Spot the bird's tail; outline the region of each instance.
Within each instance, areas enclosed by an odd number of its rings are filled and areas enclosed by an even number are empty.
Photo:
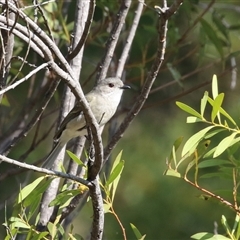
[[[52,168],[55,161],[62,149],[65,144],[66,143],[61,143],[61,141],[59,141],[49,154],[48,156],[42,165],[43,168],[46,168],[51,169]]]

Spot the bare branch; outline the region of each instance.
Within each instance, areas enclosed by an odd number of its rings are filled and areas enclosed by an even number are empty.
[[[93,186],[91,182],[88,181],[78,177],[74,175],[69,174],[57,171],[50,170],[38,167],[25,163],[20,162],[10,158],[0,155],[0,160],[7,163],[18,166],[19,167],[27,169],[41,173],[51,176],[63,178],[70,179],[74,181],[78,182],[88,187],[92,187]]]
[[[192,24],[181,37],[178,41],[177,44],[181,43],[186,37],[189,33],[196,25],[208,11],[213,5],[215,2],[215,0],[211,0],[211,1],[201,14],[196,18]],[[182,0],[178,0],[180,1]]]
[[[122,0],[122,3],[119,10],[117,14],[117,17],[112,29],[110,36],[106,44],[106,51],[99,65],[99,69],[97,75],[97,81],[100,81],[106,78],[108,69],[114,53],[117,43],[118,40],[127,15],[129,9],[131,4],[131,0]]]
[[[162,12],[159,13],[159,23],[158,27],[159,39],[157,54],[153,64],[145,82],[143,86],[140,94],[136,100],[132,108],[128,113],[126,117],[114,135],[110,142],[107,146],[104,151],[104,161],[106,161],[110,155],[111,152],[123,135],[123,134],[127,128],[137,115],[143,106],[147,98],[158,73],[164,59],[166,44],[166,40],[167,28],[168,18],[178,9],[177,6],[179,7],[183,1],[177,1],[174,3],[174,9],[172,6],[169,8],[165,8],[155,7]],[[179,4],[175,6],[176,2]],[[170,12],[170,8],[172,12]]]
[[[86,40],[89,33],[89,32],[93,18],[94,13],[94,9],[96,4],[95,0],[90,0],[89,8],[88,12],[88,16],[85,25],[84,30],[79,41],[77,45],[73,50],[67,57],[68,60],[72,59],[79,53],[83,46]]]
[[[55,91],[57,86],[58,86],[59,80],[57,80],[51,82],[50,86],[47,85],[47,90],[42,101],[41,107],[39,107],[37,111],[35,113],[30,121],[23,130],[19,133],[18,132],[18,136],[14,138],[12,136],[16,136],[15,131],[14,131],[11,133],[11,137],[8,141],[4,141],[4,143],[1,143],[1,148],[0,150],[2,154],[7,154],[10,150],[11,148],[15,146],[16,143],[20,141],[20,139],[21,139],[26,136],[35,125],[36,123],[39,119],[45,109],[47,105],[51,99]]]
[[[101,191],[98,179],[96,178],[95,180],[91,182],[92,184],[92,185],[89,189],[89,193],[91,197],[92,201],[93,211],[93,218],[91,236],[91,240],[100,240],[102,239],[104,224],[104,220],[103,201]]]
[[[144,4],[144,0],[143,1],[139,1],[137,9],[135,13],[135,17],[134,17],[132,26],[129,32],[129,34],[121,56],[119,60],[118,67],[116,73],[116,77],[122,78],[121,77],[123,72],[124,66],[128,57],[129,52],[135,35],[139,22],[143,8]]]
[[[48,65],[48,63],[44,63],[40,65],[40,66],[33,70],[23,78],[19,80],[11,85],[0,91],[0,95],[5,93],[10,90],[13,89],[22,83],[26,81],[32,76],[41,70],[47,67]]]

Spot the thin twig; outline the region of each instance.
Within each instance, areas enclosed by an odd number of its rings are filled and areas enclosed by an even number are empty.
[[[106,78],[109,66],[111,62],[117,43],[118,40],[127,15],[129,9],[131,4],[131,0],[122,0],[122,2],[119,10],[117,14],[116,21],[115,21],[109,38],[106,44],[106,51],[99,65],[97,76],[97,81],[100,81]]]
[[[88,181],[78,177],[74,175],[69,174],[57,171],[49,170],[44,168],[36,167],[36,166],[25,163],[20,162],[10,158],[0,155],[0,160],[7,163],[18,166],[19,167],[27,169],[41,173],[51,176],[63,178],[70,179],[77,182],[82,184],[88,187],[92,187],[93,185],[92,183]]]
[[[177,44],[180,44],[185,38],[186,40],[186,38],[189,33],[197,24],[202,18],[209,10],[213,5],[215,2],[215,0],[211,0],[211,1],[201,14],[197,17],[189,28],[185,31],[181,37],[177,42]]]
[[[40,13],[44,21],[44,25],[46,26],[47,30],[52,41],[54,41],[54,38],[52,34],[51,29],[48,24],[48,21],[42,9],[41,4],[39,4],[38,0],[34,0],[33,3],[35,8],[38,9],[38,10]]]
[[[211,197],[218,200],[219,201],[223,204],[229,207],[238,213],[240,213],[240,209],[220,196],[213,193],[212,192],[197,185],[191,181],[185,176],[183,179],[189,184],[193,186],[208,196],[208,198]]]
[[[26,126],[18,135],[16,138],[12,139],[10,143],[8,143],[6,147],[2,150],[2,154],[7,154],[14,145],[18,142],[25,136],[27,136],[27,135],[35,125],[39,118],[42,114],[52,97],[59,83],[59,80],[55,80],[54,82],[53,80],[50,86],[47,90],[47,91],[42,100],[41,107],[39,107],[30,121]]]
[[[73,50],[67,57],[68,60],[70,60],[72,59],[79,53],[87,39],[90,29],[93,18],[95,5],[96,5],[96,1],[94,0],[90,0],[89,8],[88,12],[88,16],[85,25],[84,30],[79,41],[77,45]]]
[[[151,69],[143,86],[141,92],[132,108],[128,113],[126,117],[121,124],[111,140],[111,141],[104,150],[104,161],[106,161],[110,155],[112,150],[116,145],[123,135],[123,134],[128,127],[137,115],[143,106],[147,98],[158,73],[164,59],[166,45],[166,41],[167,27],[168,20],[177,10],[181,4],[183,0],[181,1],[177,1],[179,5],[176,5],[176,1],[170,8],[164,8],[156,7],[159,11],[159,24],[158,28],[159,38],[159,42],[158,46],[157,55]]]
[[[101,191],[98,179],[96,178],[95,180],[91,182],[92,186],[90,187],[89,188],[89,193],[91,197],[92,201],[93,211],[93,218],[91,236],[91,240],[100,240],[102,239],[104,224],[104,220],[103,201]]]
[[[10,90],[13,89],[22,83],[26,81],[32,76],[41,70],[47,67],[48,65],[48,63],[44,63],[40,65],[40,66],[33,70],[23,78],[21,79],[9,86],[0,91],[0,95],[5,93]]]
[[[126,43],[123,50],[122,54],[119,60],[118,67],[116,73],[116,77],[121,78],[126,61],[128,57],[131,46],[137,29],[140,19],[144,4],[144,0],[140,1],[139,0],[138,6],[135,12],[135,16],[133,20],[132,26],[129,32],[129,34],[127,38]]]

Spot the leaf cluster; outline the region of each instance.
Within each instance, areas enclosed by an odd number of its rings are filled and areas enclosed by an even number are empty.
[[[228,238],[223,236],[209,233],[199,233],[192,236],[193,239],[239,239],[240,235],[239,213],[240,213],[238,203],[239,201],[238,190],[240,182],[239,172],[240,162],[239,156],[240,142],[240,134],[239,127],[236,122],[223,107],[224,93],[218,93],[218,84],[216,74],[212,79],[212,97],[210,97],[208,92],[205,92],[200,102],[200,110],[198,111],[183,103],[179,102],[176,103],[178,107],[190,115],[187,118],[187,124],[204,123],[204,127],[192,136],[186,141],[181,149],[180,147],[183,142],[183,137],[180,137],[174,142],[171,153],[167,161],[168,168],[165,172],[166,175],[177,177],[182,179],[202,192],[200,198],[205,200],[216,199],[220,202],[236,212],[236,217],[234,225],[232,229],[228,226],[226,218],[222,216],[222,223],[226,231]],[[224,186],[219,186],[219,189],[212,190],[210,186],[212,181],[216,178],[225,181],[226,179],[232,183],[225,190]],[[233,190],[225,196],[221,196],[217,193],[229,191],[233,185]],[[200,183],[202,178],[208,181],[207,187],[203,187]],[[209,118],[206,117],[207,107],[211,109]],[[213,147],[211,143],[216,142],[219,137],[222,140]],[[180,151],[180,155],[177,153]]]

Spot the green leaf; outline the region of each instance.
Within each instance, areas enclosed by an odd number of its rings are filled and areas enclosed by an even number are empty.
[[[182,177],[180,173],[172,169],[167,169],[164,173],[164,175],[169,176],[178,177],[176,178],[181,178]]]
[[[228,119],[237,127],[237,124],[236,123],[228,113],[222,108],[219,109],[219,110],[222,115],[223,115]],[[214,101],[212,101],[214,100],[209,97],[208,98],[208,102],[213,106]]]
[[[30,225],[29,225],[24,221],[20,218],[16,217],[12,217],[9,219],[11,223],[11,228],[17,228],[30,229]]]
[[[203,30],[204,28],[204,31],[208,37],[219,53],[222,58],[223,56],[223,48],[222,43],[221,41],[217,35],[215,30],[214,30],[210,24],[203,19],[200,20]]]
[[[198,118],[199,117],[190,116],[188,118],[187,116],[187,121],[185,122],[190,123],[202,122],[202,119]]]
[[[181,76],[181,75],[179,71],[175,68],[173,67],[171,63],[167,63],[167,67],[172,75],[175,81],[182,87],[183,87],[183,85],[181,81],[180,82]]]
[[[54,178],[48,178],[46,179],[36,186],[34,190],[28,195],[24,201],[24,206],[26,207],[30,205],[32,205],[33,202],[37,199],[38,199],[39,195],[40,197],[48,187],[50,183],[53,179]]]
[[[176,151],[177,151],[181,144],[183,140],[183,137],[181,136],[175,140],[173,146],[174,146]]]
[[[227,233],[231,238],[232,240],[233,238],[232,237],[231,230],[230,226],[228,224],[225,216],[223,215],[222,214],[221,222],[223,225]]]
[[[204,117],[204,114],[207,102],[208,98],[208,93],[206,90],[203,97],[201,100],[200,111],[202,118]]]
[[[233,228],[232,227],[232,232],[231,233],[236,235],[236,239],[239,239],[240,235],[240,227],[239,222],[240,218],[238,214],[236,214],[236,215]]]
[[[215,129],[210,132],[209,132],[205,135],[205,139],[209,139],[216,135],[217,134],[221,132],[225,131],[227,130],[222,128],[218,128],[216,129]]]
[[[179,160],[177,165],[176,166],[176,170],[183,162],[190,161],[187,168],[189,169],[187,171],[203,156],[206,151],[206,150],[209,146],[210,142],[210,140],[205,140],[203,141],[202,141],[197,145],[196,146],[192,151],[186,154]],[[193,162],[191,161],[194,160]]]
[[[122,159],[115,167],[112,171],[108,179],[107,180],[106,184],[109,185],[120,175],[123,169],[124,165],[124,161]]]
[[[122,151],[120,151],[120,152],[116,158],[113,164],[112,170],[111,171],[110,176],[112,175],[111,179],[115,178],[113,179],[115,180],[108,184],[109,185],[109,189],[112,189],[112,202],[113,202],[117,188],[124,165],[124,160],[121,160],[122,156]],[[116,166],[117,168],[115,171]]]
[[[199,232],[201,233],[197,233],[191,236],[192,239],[203,240],[231,240],[231,239],[226,237],[222,235],[209,233],[207,232]]]
[[[217,159],[212,159],[208,160],[205,160],[203,161],[198,164],[198,168],[205,168],[217,166],[225,164],[229,164],[229,161],[225,160]]]
[[[66,151],[70,158],[80,166],[87,168],[86,167],[86,166],[75,154],[68,150]]]
[[[6,95],[3,95],[1,102],[0,100],[0,105],[2,105],[6,107],[10,107],[10,104]]]
[[[218,145],[216,148],[216,149],[213,155],[214,158],[218,157],[218,156],[224,152],[227,148],[231,146],[233,141],[235,137],[238,133],[239,132],[233,132],[231,135],[223,139],[222,140]]]
[[[58,194],[55,199],[50,202],[49,206],[62,205],[60,206],[66,205],[68,201],[77,195],[81,193],[80,192],[79,189],[74,189],[76,190],[68,190]]]
[[[20,192],[17,199],[17,203],[21,203],[26,197],[30,195],[42,180],[45,179],[45,176],[40,176],[42,177],[37,178],[35,181],[28,185],[23,188]]]
[[[198,118],[202,119],[202,117],[200,113],[199,113],[195,110],[189,106],[183,103],[177,101],[176,104],[176,105],[184,111]]]
[[[176,152],[179,148],[183,140],[183,137],[181,136],[175,140],[173,145],[171,153],[168,160],[169,160],[169,164],[173,159],[174,161],[175,166],[177,165],[176,162]]]
[[[103,204],[104,213],[112,212],[110,210],[111,206],[112,207],[110,203],[107,202]]]
[[[130,223],[130,225],[135,235],[138,240],[142,240],[146,238],[144,237],[147,235],[142,235],[139,230],[138,230],[134,224]]]
[[[220,93],[222,94],[217,95],[215,99],[214,100],[213,104],[212,108],[213,107],[211,115],[211,120],[213,123],[215,119],[218,114],[218,119],[220,124],[221,123],[220,116],[219,111],[220,113],[220,109],[224,98],[224,93]]]
[[[213,99],[215,99],[218,95],[218,86],[217,77],[214,73],[212,80],[212,91]]]
[[[223,24],[224,19],[223,21],[223,17],[219,16],[219,14],[215,12],[213,12],[212,17],[212,19],[218,29],[228,41],[229,39],[228,32],[229,28],[227,27],[226,26],[224,22]]]
[[[210,126],[208,127],[203,129],[198,132],[188,139],[184,146],[182,152],[182,156],[181,154],[182,158],[185,154],[190,153],[190,154],[193,153],[193,152],[196,148],[198,144],[205,136],[208,131],[215,127],[216,126]]]

